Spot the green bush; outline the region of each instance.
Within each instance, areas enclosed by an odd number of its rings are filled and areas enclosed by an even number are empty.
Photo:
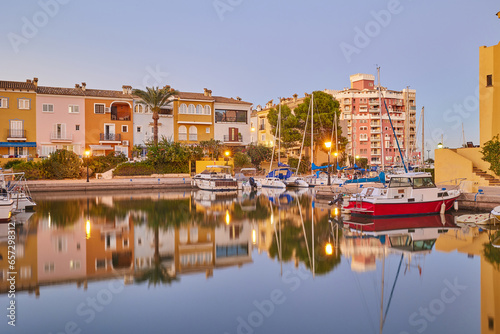
[[[235,167],[240,168],[247,167],[251,167],[252,165],[250,157],[247,154],[239,152],[236,152],[234,155],[234,163]]]
[[[9,169],[16,165],[25,162],[22,160],[16,159],[14,160],[10,160],[6,163],[5,164],[3,167],[5,169]]]
[[[66,150],[57,150],[52,153],[48,159],[42,160],[43,168],[47,178],[52,179],[80,178],[80,173],[81,159],[73,152]]]
[[[46,175],[44,171],[43,162],[37,162],[29,161],[27,162],[23,162],[16,164],[12,167],[14,172],[24,172],[25,174],[25,178],[28,180],[37,180],[46,178]]]
[[[116,168],[113,172],[114,177],[115,176],[124,176],[145,175],[150,175],[154,173],[155,173],[154,168],[146,162],[137,162],[135,163],[123,163],[116,167]]]
[[[89,162],[89,167],[96,173],[103,173],[109,170],[115,168],[119,164],[127,161],[126,156],[121,153],[110,152],[107,156],[93,156],[88,158]],[[86,168],[87,164],[87,158],[83,158],[83,164]]]

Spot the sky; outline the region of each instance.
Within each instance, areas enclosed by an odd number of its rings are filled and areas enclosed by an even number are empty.
[[[169,85],[180,91],[203,92],[203,88],[211,89],[214,95],[240,98],[257,106],[280,97],[302,96],[315,90],[340,89],[350,86],[349,76],[358,73],[376,74],[376,66],[381,67],[381,85],[393,90],[416,89],[417,117],[424,106],[426,150],[433,150],[442,137],[446,147],[460,147],[463,141],[462,123],[466,140],[479,144],[478,62],[480,46],[494,46],[500,42],[500,19],[495,15],[500,9],[498,0],[417,1],[413,0],[361,0],[345,1],[209,0],[171,1],[167,0],[119,1],[71,0],[9,0],[4,2],[0,17],[0,80],[24,81],[37,76],[41,85],[73,88],[76,83],[86,82],[88,88],[120,90],[123,84],[138,88]]]

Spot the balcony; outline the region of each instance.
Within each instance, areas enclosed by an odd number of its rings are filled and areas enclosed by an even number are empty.
[[[16,140],[14,141],[26,140],[26,130],[22,129],[8,129],[7,140]]]
[[[381,133],[381,131],[380,127],[372,127],[371,129],[371,133]]]
[[[72,134],[68,135],[65,133],[57,132],[53,132],[50,134],[50,138],[51,142],[70,142],[73,140],[73,136]]]
[[[370,140],[372,142],[380,142],[381,139],[378,137],[371,137]]]
[[[381,148],[381,147],[380,143],[371,143],[371,148]]]
[[[198,134],[189,134],[189,140],[192,141],[196,141],[198,140],[197,135]]]
[[[120,143],[121,141],[121,134],[109,133],[100,133],[100,142],[116,142]]]
[[[360,107],[359,110],[359,112],[368,112],[368,108],[364,107]]]
[[[372,105],[379,105],[379,100],[377,99],[373,99],[369,101],[369,104]]]
[[[238,136],[238,138],[230,138],[232,137],[228,135],[224,135],[223,138],[223,142],[226,143],[241,143],[243,141],[241,136]]]
[[[185,133],[179,133],[179,135],[178,140],[181,141],[187,141],[187,134]]]
[[[370,112],[373,113],[379,113],[380,112],[380,108],[370,108]]]
[[[380,122],[378,121],[373,121],[369,124],[372,126],[380,126]]]

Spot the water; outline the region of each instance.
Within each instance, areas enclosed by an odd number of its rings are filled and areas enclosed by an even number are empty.
[[[454,216],[367,221],[343,219],[326,205],[313,202],[309,193],[231,194],[202,192],[192,193],[142,193],[81,195],[71,194],[60,195],[42,194],[36,196],[37,212],[16,217],[16,298],[9,298],[8,269],[8,226],[0,225],[0,270],[3,276],[0,282],[0,333],[368,333],[498,333],[500,309],[495,307],[500,298],[495,289],[500,278],[500,253],[488,242],[497,236],[496,230],[454,225]],[[15,328],[8,324],[9,302],[15,300]]]

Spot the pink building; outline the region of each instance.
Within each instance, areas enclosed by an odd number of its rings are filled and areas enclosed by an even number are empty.
[[[343,130],[343,135],[347,137],[349,142],[346,148],[347,156],[354,157],[367,158],[370,165],[382,165],[386,166],[399,165],[401,161],[396,141],[396,137],[406,159],[414,164],[419,162],[420,152],[417,152],[416,139],[416,90],[404,89],[400,91],[396,91],[381,87],[381,93],[374,83],[374,76],[369,74],[356,74],[350,76],[351,87],[340,90],[325,90],[339,101],[341,110],[341,122]],[[395,132],[392,131],[387,112],[387,109],[391,117]]]
[[[85,102],[84,95],[81,89],[49,87],[40,86],[37,88],[36,115],[37,122],[36,127],[36,132],[37,152],[40,157],[45,157],[58,149],[65,149],[74,152],[79,155],[83,155],[85,146]]]

